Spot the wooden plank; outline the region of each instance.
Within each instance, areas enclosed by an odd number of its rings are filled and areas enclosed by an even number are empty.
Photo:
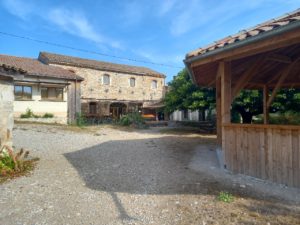
[[[292,133],[292,159],[293,177],[293,186],[298,187],[300,188],[300,132],[298,131],[293,130]]]
[[[238,173],[244,174],[244,157],[243,140],[243,129],[239,128],[235,128],[236,130],[236,145],[237,157]]]
[[[274,150],[273,157],[273,163],[274,177],[274,181],[278,183],[282,183],[281,168],[281,142],[281,136],[280,129],[274,129],[273,132],[273,146]]]
[[[224,141],[223,143],[222,141],[222,146],[224,153],[224,161],[226,162],[224,162],[226,166],[226,169],[231,170],[232,170],[231,164],[230,161],[230,156],[231,158],[230,153],[231,155],[229,140],[231,137],[230,138],[230,134],[229,132],[230,128],[226,128],[228,129],[223,129],[222,132],[222,136],[225,136]]]
[[[250,137],[252,136],[250,134],[249,136],[250,130],[249,132],[250,128],[245,128],[244,137],[244,141],[246,142],[244,146],[245,146],[245,166],[246,166],[245,170],[245,174],[247,175],[251,175],[251,145],[252,141]]]
[[[238,149],[236,147],[237,138],[237,134],[236,129],[232,129],[231,136],[232,134],[232,141],[231,145],[232,149],[232,156],[231,158],[233,167],[233,171],[234,173],[238,173],[238,164],[237,153]]]
[[[269,180],[274,181],[273,164],[273,155],[274,151],[273,142],[273,129],[269,129],[271,128],[267,129],[268,147],[268,162],[267,173],[268,173],[267,175],[269,179]]]
[[[259,160],[258,164],[259,170],[259,177],[263,179],[266,179],[265,168],[266,163],[265,156],[266,149],[265,148],[265,129],[258,129],[259,137],[259,154],[258,160]]]
[[[293,169],[292,165],[293,161],[293,156],[292,139],[292,130],[285,130],[285,131],[287,134],[287,170],[288,178],[287,185],[289,186],[293,186]]]
[[[288,185],[288,165],[289,167],[288,160],[288,153],[289,155],[288,148],[288,131],[290,130],[280,130],[281,144],[280,157],[280,161],[279,159],[281,169],[279,170],[281,174],[282,185],[283,184]]]
[[[260,124],[240,124],[230,123],[226,123],[222,125],[225,127],[233,127],[250,128],[259,128],[264,129],[262,128],[271,129],[287,129],[296,130],[300,130],[300,126],[296,125],[274,125],[266,124],[268,125]]]

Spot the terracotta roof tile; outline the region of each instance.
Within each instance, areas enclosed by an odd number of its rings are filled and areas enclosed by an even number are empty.
[[[186,55],[186,59],[205,54],[206,53],[214,50],[218,48],[221,48],[239,41],[243,41],[247,39],[248,38],[260,35],[262,33],[271,31],[276,29],[276,28],[285,26],[296,21],[300,23],[300,9],[285,15],[278,18],[267,21],[247,30],[240,31],[240,32],[236,34],[229,37],[227,37],[205,47],[194,50],[190,52]]]
[[[18,70],[23,71],[24,74],[45,77],[57,78],[71,80],[82,80],[84,79],[67,70],[58,67],[52,66],[47,65],[43,63],[36,59],[22,57],[18,57],[0,54],[0,65],[5,68],[14,68]]]
[[[88,59],[64,55],[56,54],[45,52],[40,52],[39,59],[45,63],[50,64],[57,64],[74,66],[93,69],[100,70],[104,70],[116,72],[120,72],[139,75],[146,75],[158,77],[166,77],[163,74],[148,68],[144,67],[132,66],[128,65],[111,63],[107,62]]]

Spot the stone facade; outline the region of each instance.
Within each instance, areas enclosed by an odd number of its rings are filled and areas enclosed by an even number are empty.
[[[162,76],[140,75],[118,72],[105,71],[87,68],[65,65],[49,64],[54,66],[58,66],[70,71],[72,71],[77,75],[83,77],[84,79],[81,83],[81,98],[82,112],[86,115],[91,114],[90,103],[93,102],[96,114],[102,116],[109,116],[112,114],[112,110],[110,106],[114,103],[122,103],[126,109],[126,111],[133,109],[141,109],[144,102],[155,102],[163,99],[165,90],[165,78]],[[110,80],[109,84],[104,84],[104,75],[108,75]],[[135,82],[135,86],[133,88],[130,84],[130,78],[134,78]],[[153,86],[153,81],[157,84],[155,89]]]
[[[13,118],[13,103],[14,99],[13,90],[13,80],[7,80],[1,79],[2,77],[0,74],[0,127],[0,147],[4,145],[6,145],[10,147],[12,147],[12,133],[14,121]]]

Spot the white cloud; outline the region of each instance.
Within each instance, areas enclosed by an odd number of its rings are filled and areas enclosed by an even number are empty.
[[[34,9],[34,6],[30,3],[32,2],[27,1],[11,0],[3,0],[2,3],[5,9],[10,13],[24,20],[26,20],[31,13],[33,13]]]
[[[76,10],[69,9],[62,7],[50,8],[52,7],[44,8],[33,4],[29,1],[24,2],[20,0],[4,0],[3,4],[7,11],[12,14],[27,22],[31,19],[31,20],[36,19],[33,17],[38,17],[40,18],[49,25],[59,29],[69,34],[91,41],[95,42],[99,47],[104,48],[105,46],[117,49],[124,49],[120,42],[114,40],[99,33],[95,28],[90,22],[83,12]]]
[[[55,8],[57,9],[50,10],[46,18],[47,19],[49,19],[49,21],[68,33],[96,42],[100,42],[100,43],[104,41],[104,38],[98,33],[95,30],[84,15],[80,12],[72,11],[62,8]]]
[[[174,19],[171,23],[170,30],[171,34],[175,36],[179,36],[184,34],[190,31],[198,28],[203,25],[210,26],[218,25],[222,24],[238,15],[247,10],[259,7],[263,3],[270,0],[254,0],[250,2],[239,2],[237,5],[236,0],[226,0],[220,1],[216,7],[207,2],[200,0],[190,0],[188,4],[177,4],[176,11],[174,15],[173,14]]]

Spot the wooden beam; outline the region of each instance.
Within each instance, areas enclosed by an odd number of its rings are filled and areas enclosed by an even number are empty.
[[[265,61],[265,56],[260,56],[252,65],[249,69],[248,69],[241,75],[239,79],[236,83],[233,89],[232,93],[232,97],[231,101],[235,100],[234,99],[242,89],[243,89],[259,70],[266,60]]]
[[[269,99],[268,98],[267,107],[271,107],[270,106],[276,95],[282,84],[291,71],[297,64],[300,59],[300,57],[298,58],[290,64],[282,71],[277,83],[273,90],[271,95]]]
[[[220,147],[222,144],[222,126],[221,109],[221,77],[217,76],[216,83],[216,110],[217,116],[216,114],[217,136],[217,143]]]
[[[252,43],[241,47],[226,51],[221,52],[215,55],[210,56],[196,61],[192,63],[193,68],[194,67],[202,65],[220,60],[225,60],[225,59],[229,61],[261,53],[293,45],[294,44],[300,43],[300,34],[299,29],[295,30],[277,35],[272,38],[270,38]]]
[[[231,113],[230,115],[231,101],[231,63],[229,62],[220,62],[219,65],[221,77],[221,105],[222,119],[222,123],[230,123],[231,121]]]
[[[264,120],[264,124],[268,124],[269,122],[269,107],[267,105],[269,94],[269,89],[267,85],[264,85],[263,92],[263,110]]]
[[[289,57],[284,55],[278,54],[273,54],[269,56],[268,59],[269,60],[277,62],[289,64],[292,63],[292,59]]]
[[[231,122],[231,62],[220,62],[219,65],[219,71],[221,82],[221,118],[222,124]],[[225,152],[225,164],[229,159],[226,158],[225,139],[225,128],[222,126],[222,148]]]

